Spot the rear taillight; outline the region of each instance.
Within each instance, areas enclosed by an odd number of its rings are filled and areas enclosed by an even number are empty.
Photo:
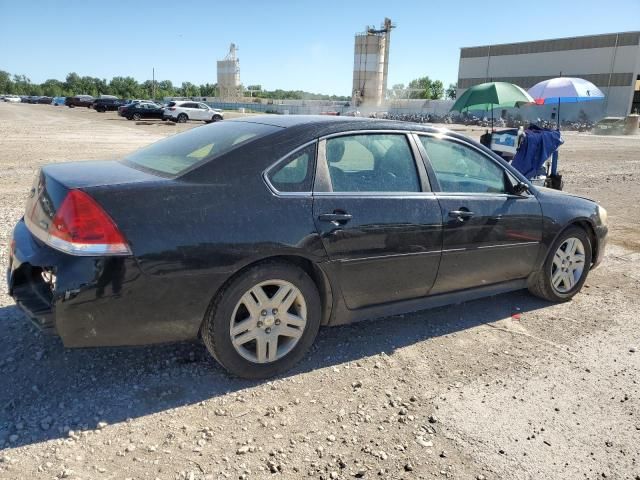
[[[70,190],[58,209],[48,229],[48,244],[55,248],[68,253],[79,255],[123,255],[132,254],[124,237],[113,221],[95,201],[87,194],[79,190]]]
[[[170,107],[169,109],[170,111],[174,111],[177,109],[174,107]]]

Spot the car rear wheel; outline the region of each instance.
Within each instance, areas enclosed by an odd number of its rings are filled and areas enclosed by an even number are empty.
[[[205,318],[202,330],[202,337],[209,351],[220,364],[233,375],[253,379],[264,379],[281,373],[293,367],[306,353],[315,339],[319,328],[321,312],[319,293],[314,283],[304,271],[290,264],[278,262],[264,262],[251,268],[233,280],[216,296]]]
[[[133,120],[137,121],[141,119],[141,115],[138,113],[134,113],[132,116]]]
[[[592,260],[592,248],[590,240],[587,234],[581,227],[570,227],[561,234],[552,247],[541,271],[536,273],[529,286],[530,292],[539,297],[554,302],[563,302],[569,300],[580,291],[586,280]]]
[[[188,116],[186,114],[182,113],[178,115],[177,120],[178,123],[184,123],[188,120]]]

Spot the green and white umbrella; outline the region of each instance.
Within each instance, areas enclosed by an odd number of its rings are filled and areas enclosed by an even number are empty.
[[[497,107],[504,108],[509,108],[529,103],[534,103],[534,99],[522,88],[516,85],[506,82],[488,82],[468,88],[456,101],[455,104],[451,107],[450,111],[460,111],[474,109],[482,109],[486,110],[490,107],[492,112],[491,120],[493,128],[493,108]]]

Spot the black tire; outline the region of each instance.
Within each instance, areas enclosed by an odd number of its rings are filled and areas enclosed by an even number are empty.
[[[554,302],[564,302],[568,301],[581,290],[586,280],[591,265],[592,255],[592,245],[588,234],[580,227],[572,226],[562,232],[551,247],[541,270],[535,273],[529,281],[528,290],[534,295],[543,299]],[[580,240],[584,247],[584,266],[581,276],[574,286],[568,292],[560,292],[552,285],[552,272],[554,255],[567,239],[574,237]]]
[[[139,121],[141,119],[141,115],[139,113],[135,113],[132,115],[132,119],[136,121]]]
[[[282,373],[290,369],[302,359],[313,343],[318,333],[321,315],[321,300],[317,289],[312,279],[300,268],[285,262],[267,261],[255,265],[231,280],[214,298],[205,316],[202,328],[202,338],[209,352],[230,374],[249,379],[265,379]],[[299,289],[307,305],[307,321],[303,334],[290,352],[281,358],[269,363],[257,363],[247,360],[237,352],[231,341],[230,332],[232,315],[237,304],[242,296],[259,283],[276,279],[289,282]]]
[[[213,115],[212,120],[214,122],[220,121],[223,120],[223,117],[219,115],[215,114],[217,115]]]
[[[182,113],[178,115],[177,119],[177,123],[186,123],[188,119],[188,117],[186,114]]]

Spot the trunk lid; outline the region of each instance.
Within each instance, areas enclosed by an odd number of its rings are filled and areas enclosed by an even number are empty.
[[[27,199],[24,217],[29,230],[37,237],[43,241],[57,212],[70,191],[75,189],[82,190],[98,187],[124,185],[149,182],[163,182],[168,180],[161,177],[132,168],[116,161],[87,161],[79,162],[52,164],[44,166],[37,174]]]

